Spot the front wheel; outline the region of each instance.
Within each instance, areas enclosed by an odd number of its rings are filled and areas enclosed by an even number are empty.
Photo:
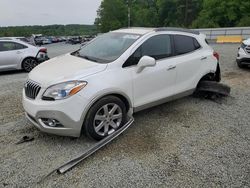
[[[37,66],[38,64],[37,60],[34,58],[28,58],[24,59],[24,60],[22,64],[22,68],[27,72],[30,72],[33,68]]]
[[[126,118],[126,108],[124,103],[118,98],[114,96],[108,96],[101,99],[94,104],[90,109],[86,117],[84,124],[84,128],[87,135],[92,138],[96,140],[100,140],[111,134],[117,130],[125,124]]]

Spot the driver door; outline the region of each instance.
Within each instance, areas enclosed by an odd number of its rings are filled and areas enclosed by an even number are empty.
[[[152,37],[145,41],[134,53],[128,60],[128,62],[134,61],[136,65],[140,58],[144,56],[148,56],[152,57],[156,59],[156,65],[152,67],[145,67],[141,73],[137,73],[138,66],[131,66],[133,78],[133,91],[134,105],[135,109],[141,109],[149,107],[174,94],[175,92],[176,70],[176,62],[172,61],[170,57],[172,56],[173,52],[171,45],[171,35],[161,34]]]

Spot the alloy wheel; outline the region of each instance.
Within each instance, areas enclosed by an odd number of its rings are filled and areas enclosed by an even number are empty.
[[[120,106],[114,103],[108,103],[101,107],[95,114],[93,123],[94,129],[97,134],[101,136],[104,136],[112,134],[115,130],[119,128],[121,124],[123,116],[122,114],[122,110]]]
[[[33,68],[37,66],[37,61],[35,59],[29,58],[25,60],[23,64],[23,69],[28,72],[30,72]]]

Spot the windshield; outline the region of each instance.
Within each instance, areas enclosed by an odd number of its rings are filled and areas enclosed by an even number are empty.
[[[140,36],[141,35],[135,34],[119,33],[113,32],[109,32],[111,33],[104,34],[96,38],[96,39],[85,46],[84,46],[74,55],[93,61],[101,63],[107,63],[111,62],[115,60],[123,54]]]

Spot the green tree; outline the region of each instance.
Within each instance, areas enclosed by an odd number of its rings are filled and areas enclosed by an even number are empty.
[[[41,34],[49,36],[66,36],[95,34],[97,33],[96,27],[93,25],[50,25],[48,26],[27,26],[7,27],[0,27],[0,37],[17,36],[31,36],[31,34]]]
[[[105,32],[123,27],[125,27],[127,24],[127,6],[125,1],[121,0],[103,0],[97,12],[97,17],[95,21],[95,23],[100,31]]]
[[[203,8],[198,17],[193,23],[193,27],[225,27],[232,27],[240,25],[241,26],[249,26],[250,21],[249,23],[248,19],[250,16],[250,1],[234,0],[204,0],[203,3]]]

